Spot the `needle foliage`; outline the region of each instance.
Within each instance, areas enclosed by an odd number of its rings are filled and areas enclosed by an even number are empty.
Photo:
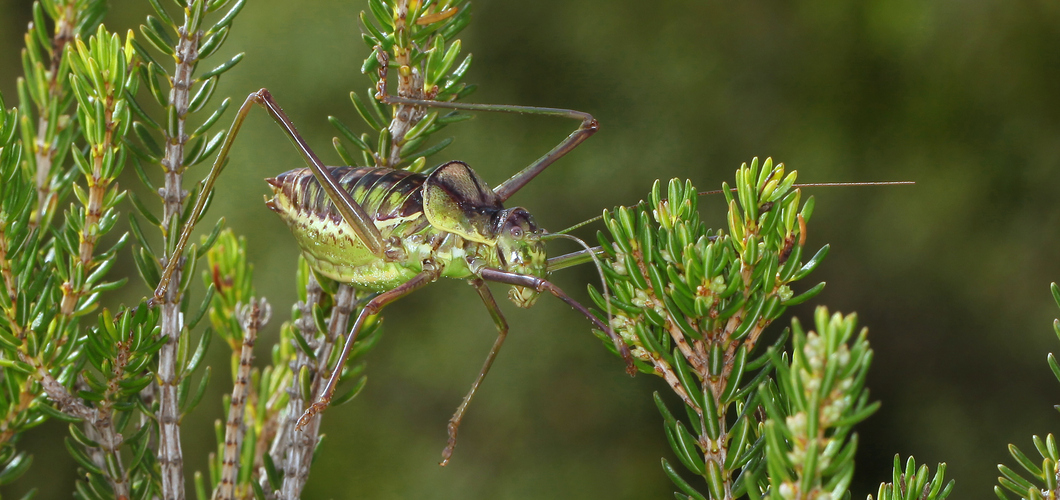
[[[185,189],[184,175],[216,154],[227,136],[218,126],[231,102],[216,95],[223,75],[237,67],[244,54],[213,60],[236,25],[245,0],[148,1],[154,13],[122,36],[105,28],[106,4],[99,0],[42,0],[33,4],[33,21],[26,32],[15,106],[0,102],[0,486],[15,481],[33,466],[32,455],[20,446],[20,439],[50,418],[67,423],[66,450],[79,466],[74,494],[76,498],[300,498],[322,438],[316,425],[296,431],[294,422],[321,393],[365,293],[315,275],[303,259],[292,282],[299,298],[264,359],[254,360],[253,350],[273,308],[255,293],[245,240],[223,228],[223,218],[182,255],[175,252],[182,227],[193,226],[191,199],[211,196],[200,183]],[[623,338],[640,373],[661,378],[665,388],[651,397],[672,454],[660,460],[678,499],[849,499],[858,439],[854,427],[879,408],[864,383],[874,354],[856,317],[817,308],[809,329],[796,320],[779,332],[773,325],[789,307],[815,299],[825,284],[803,285],[830,249],[803,249],[815,204],[796,186],[796,172],[757,158],[737,169],[734,185],[722,184],[728,224],[712,230],[699,218],[700,195],[690,181],[656,182],[643,203],[604,211],[599,254],[605,287],[588,289],[598,313]],[[361,40],[372,50],[360,68],[367,78],[349,99],[363,123],[353,127],[328,116],[338,133],[332,145],[345,164],[426,171],[430,160],[454,141],[438,133],[470,114],[379,104],[380,75],[390,73],[397,97],[455,102],[476,90],[464,80],[472,63],[457,37],[471,21],[470,2],[455,0],[370,0],[361,16]],[[224,419],[215,422],[216,446],[205,472],[186,473],[181,445],[183,419],[201,407],[216,368],[203,362],[215,340],[229,349]],[[1000,466],[998,498],[1057,498],[1060,456],[1053,435],[1032,438],[1040,460],[1010,446],[1017,467]],[[893,474],[871,498],[942,500],[953,491],[942,464],[935,470],[895,456]],[[365,358],[382,336],[382,318],[371,317],[354,347],[333,406],[353,399],[367,385]],[[179,262],[173,285],[162,297],[123,306],[107,300],[129,280],[109,273],[124,258],[134,262],[145,298],[155,290],[168,263]],[[153,196],[143,199],[119,188],[117,178],[128,166]],[[619,354],[610,337],[596,330],[606,350]],[[1060,366],[1050,354],[1048,363],[1060,380]]]
[[[598,232],[608,295],[589,287],[601,317],[608,317],[636,357],[639,371],[663,378],[684,409],[676,413],[658,392],[653,399],[663,418],[664,432],[679,465],[663,457],[662,468],[677,488],[676,498],[840,499],[849,497],[857,439],[852,427],[872,414],[880,405],[871,401],[864,383],[872,357],[866,329],[857,330],[855,315],[830,314],[821,306],[815,313],[813,330],[807,332],[796,319],[764,348],[760,341],[769,326],[789,307],[811,300],[825,287],[822,282],[798,292],[799,282],[811,274],[829,253],[827,244],[805,259],[803,244],[814,206],[813,197],[803,203],[794,172],[787,172],[783,165],[756,159],[737,170],[735,185],[720,187],[728,208],[726,229],[708,229],[698,214],[699,193],[689,181],[656,182],[646,202],[603,212],[607,233]],[[617,353],[608,338],[598,331],[605,346]],[[944,498],[951,486],[932,498]],[[699,478],[695,481],[686,480],[687,472]],[[942,482],[941,471],[932,484]]]

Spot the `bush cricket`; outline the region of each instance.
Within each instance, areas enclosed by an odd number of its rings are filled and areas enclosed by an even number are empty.
[[[448,424],[449,440],[441,464],[446,465],[455,446],[458,427],[469,403],[490,368],[506,336],[509,326],[485,282],[494,282],[512,285],[508,298],[519,307],[531,307],[540,293],[547,291],[579,311],[610,338],[631,376],[637,372],[628,348],[614,330],[546,278],[550,270],[542,239],[547,236],[524,207],[504,208],[503,203],[553,163],[597,131],[598,124],[590,114],[573,110],[524,106],[471,104],[387,95],[387,54],[377,49],[380,65],[376,99],[385,104],[405,107],[501,112],[562,117],[579,120],[579,127],[547,153],[493,189],[465,163],[451,160],[424,174],[382,167],[325,167],[266,88],[250,94],[239,109],[206,180],[153,296],[157,303],[165,293],[195,224],[200,216],[245,117],[255,104],[264,107],[296,147],[309,167],[291,170],[267,179],[275,196],[266,204],[287,223],[309,264],[319,273],[360,290],[378,293],[361,309],[321,397],[308,408],[298,421],[299,429],[328,406],[338,384],[344,364],[365,321],[387,305],[442,277],[465,279],[474,287],[497,326],[497,337],[477,377]]]

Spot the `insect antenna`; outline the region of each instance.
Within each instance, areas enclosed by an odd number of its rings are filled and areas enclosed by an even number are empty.
[[[547,234],[546,237],[557,236],[557,237],[565,235],[584,226],[601,219],[603,216],[598,216],[576,224],[572,226],[557,232]],[[584,242],[581,243],[584,245]]]
[[[602,268],[602,264],[596,254],[599,247],[591,247],[581,239],[561,231],[560,233],[547,233],[541,238],[544,240],[555,238],[560,238],[572,240],[584,248],[585,252],[590,256],[598,272],[603,292],[604,301],[606,305],[607,321],[608,326],[611,326],[613,317],[609,289]],[[567,229],[568,231],[585,224],[583,223]]]
[[[868,181],[866,182],[835,182],[807,183],[793,184],[792,188],[813,187],[849,187],[880,186],[903,185],[914,185],[916,181]],[[720,194],[724,190],[718,189],[716,190],[702,191],[697,194],[701,196],[706,195]],[[729,192],[737,192],[738,188],[732,187]]]
[[[832,182],[810,183],[803,183],[793,184],[791,188],[816,187],[854,187],[877,186],[908,185],[914,185],[916,181],[868,181],[864,182]],[[589,224],[601,220],[603,216],[600,215],[553,233],[549,233],[549,235],[560,235],[565,234]],[[703,191],[696,193],[700,196],[719,194],[724,191],[720,189],[715,190]],[[737,192],[737,187],[732,187],[729,192]],[[630,205],[625,208],[632,208]]]

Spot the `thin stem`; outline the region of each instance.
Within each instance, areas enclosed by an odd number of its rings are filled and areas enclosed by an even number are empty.
[[[248,306],[237,305],[237,314],[244,333],[239,358],[239,366],[235,376],[226,425],[221,479],[214,496],[218,500],[230,500],[235,498],[235,489],[239,468],[239,456],[245,434],[244,418],[251,373],[251,365],[253,358],[253,348],[259,329],[268,321],[271,314],[271,308],[264,298],[257,302],[252,298]]]
[[[182,291],[178,286],[168,288],[161,301],[161,334],[168,340],[159,353],[159,445],[158,454],[162,478],[162,495],[165,500],[184,500],[184,490],[183,458],[180,440],[180,410],[178,406],[178,386],[181,378],[177,365],[178,343],[183,327],[180,306]],[[185,129],[192,83],[192,73],[198,58],[198,46],[200,33],[187,33],[183,27],[179,29],[180,39],[176,48],[176,67],[174,72],[170,106],[174,108],[176,119],[175,136],[166,136],[165,154],[162,164],[165,174],[165,183],[162,194],[164,207],[163,224],[164,230],[175,227],[174,221],[179,219],[187,192],[182,189],[183,164],[185,143],[188,139]],[[179,260],[174,263],[173,279],[179,284],[182,264]],[[166,249],[171,249],[177,235],[166,232]],[[170,259],[180,259],[179,253],[164,256],[166,263]]]
[[[349,318],[356,309],[356,289],[347,285],[341,285],[335,295],[335,303],[329,323],[327,333],[323,340],[315,350],[316,365],[313,374],[310,398],[305,401],[317,400],[326,389],[324,383],[328,378],[327,362],[331,358],[336,342],[342,339],[348,331]],[[309,474],[318,437],[320,420],[319,416],[313,419],[299,431],[293,433],[294,438],[287,452],[284,470],[284,481],[279,499],[296,500],[300,498]]]
[[[381,158],[380,166],[394,168],[401,162],[401,148],[405,143],[404,139],[408,131],[426,115],[426,108],[405,104],[400,104],[395,106],[392,119],[388,128],[392,139],[392,145],[388,158]],[[398,67],[398,80],[397,95],[406,98],[419,99],[430,98],[423,93],[423,75],[418,68],[414,68],[410,66],[413,47],[409,45],[401,46],[395,45],[393,49]],[[399,36],[399,32],[407,35],[409,28],[406,23],[406,19],[409,12],[408,5],[408,0],[399,0],[394,10],[394,22],[395,26],[393,32],[397,40],[410,40],[410,36]],[[380,156],[387,153],[380,151]],[[386,71],[384,66],[380,71]]]
[[[706,434],[706,428],[700,429],[700,438],[705,464],[713,461],[720,472],[724,494],[723,500],[729,500],[733,499],[732,488],[732,470],[726,469],[725,465],[729,450],[727,404],[722,404],[720,396],[728,380],[728,376],[719,376],[714,383],[710,377],[703,378],[702,383],[705,387],[705,397],[710,397],[714,399],[714,404],[717,409],[718,425],[719,431],[717,440],[710,440]],[[709,475],[709,466],[704,473]]]
[[[94,267],[93,255],[99,235],[97,225],[102,215],[105,195],[112,180],[103,175],[103,162],[108,152],[118,152],[114,140],[114,130],[117,124],[112,120],[116,102],[112,95],[108,95],[105,100],[104,109],[105,130],[103,142],[91,147],[92,172],[86,179],[88,190],[88,200],[85,207],[84,220],[80,236],[79,254],[75,259],[86,273]],[[61,304],[61,311],[64,316],[71,317],[80,299],[87,290],[80,288],[75,288],[75,284],[68,281],[63,286],[64,295]]]
[[[113,148],[113,136],[115,124],[112,120],[115,102],[112,96],[108,96],[106,100],[104,116],[106,120],[104,142],[97,147],[92,147],[92,155],[93,167],[92,176],[88,178],[89,198],[88,203],[85,208],[84,232],[79,250],[79,256],[81,263],[87,268],[91,264],[92,256],[98,236],[92,229],[98,222],[102,214],[103,198],[109,185],[108,179],[104,178],[102,171],[104,158],[107,150]]]
[[[47,104],[38,108],[37,138],[33,145],[34,161],[37,169],[35,179],[38,196],[37,209],[30,221],[30,227],[36,227],[45,217],[46,213],[54,207],[56,202],[56,194],[52,192],[50,184],[53,163],[57,152],[55,140],[64,120],[60,119],[54,124],[49,121],[50,115]],[[59,70],[66,46],[73,38],[76,27],[77,9],[76,2],[70,1],[60,7],[59,18],[55,20],[55,34],[53,38],[49,64],[48,99],[53,102],[60,101],[65,89],[59,82],[60,77],[66,77]],[[52,127],[56,129],[53,136],[53,142],[47,142],[48,132]]]
[[[292,449],[295,445],[297,439],[296,422],[312,399],[312,393],[304,395],[299,381],[301,372],[305,370],[316,371],[316,366],[311,358],[296,343],[294,347],[295,355],[290,367],[293,373],[291,383],[287,389],[289,397],[287,405],[280,418],[277,432],[269,452],[271,459],[278,470],[287,471]],[[313,273],[310,272],[306,286],[306,300],[297,304],[301,316],[294,322],[295,329],[292,335],[301,335],[310,348],[319,344],[317,337],[318,331],[313,316],[314,305],[321,303],[324,292]],[[260,483],[269,498],[288,498],[279,496],[281,492],[273,492],[267,478],[266,472],[262,470]],[[281,485],[281,490],[287,487]]]

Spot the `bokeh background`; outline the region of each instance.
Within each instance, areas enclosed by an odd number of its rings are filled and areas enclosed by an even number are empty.
[[[799,171],[802,181],[914,180],[913,187],[813,189],[818,205],[809,229],[809,246],[833,245],[827,261],[812,278],[829,284],[814,303],[858,314],[877,352],[868,385],[884,407],[861,427],[854,498],[863,498],[888,477],[895,452],[929,464],[946,461],[959,498],[991,498],[997,463],[1009,460],[1005,445],[1013,441],[1031,453],[1030,436],[1058,429],[1058,387],[1044,360],[1058,345],[1049,323],[1060,314],[1048,293],[1048,282],[1059,279],[1060,178],[1060,3],[1050,0],[752,0],[746,1],[498,0],[476,2],[473,23],[462,35],[465,50],[475,54],[468,80],[482,86],[471,101],[567,107],[592,112],[603,125],[599,133],[511,199],[531,210],[541,225],[556,230],[644,197],[655,179],[689,178],[700,188],[717,188],[744,160],[770,156]],[[355,402],[327,411],[322,430],[327,434],[306,490],[306,498],[669,498],[672,488],[659,467],[659,456],[670,456],[650,394],[666,386],[651,376],[625,377],[620,361],[605,353],[575,312],[546,297],[528,312],[504,304],[512,334],[465,422],[454,460],[445,470],[435,465],[445,441],[445,423],[478,370],[494,336],[492,323],[470,287],[454,281],[436,284],[387,309],[384,340],[369,357],[369,385]],[[360,41],[357,17],[366,2],[254,0],[237,19],[224,53],[247,51],[246,59],[223,79],[219,93],[240,101],[248,92],[267,86],[325,160],[336,162],[327,115],[359,123],[347,94],[368,86],[358,69],[368,50]],[[268,346],[293,301],[297,248],[284,225],[259,202],[268,187],[261,178],[302,165],[298,155],[264,113],[253,113],[245,126],[208,218],[222,215],[249,240],[258,290],[275,305],[273,325],[257,345]],[[436,160],[462,159],[495,184],[559,142],[574,125],[557,119],[481,114],[448,130],[458,141]],[[38,458],[30,475],[1,491],[6,497],[38,485],[42,498],[68,498],[75,467],[61,444],[64,426],[51,423],[22,441]],[[0,0],[0,88],[11,106],[30,1]],[[183,424],[187,470],[204,470],[206,453],[214,449],[213,420],[221,416],[220,395],[231,383],[220,369],[201,411]],[[146,1],[114,0],[106,23],[113,30],[139,26],[148,9]],[[556,282],[578,294],[595,277],[589,266],[556,275]],[[721,225],[724,203],[721,197],[701,201],[705,219]],[[127,303],[148,292],[136,283],[127,289]],[[214,343],[213,362],[226,367],[224,347]],[[812,304],[790,311],[808,321]]]

